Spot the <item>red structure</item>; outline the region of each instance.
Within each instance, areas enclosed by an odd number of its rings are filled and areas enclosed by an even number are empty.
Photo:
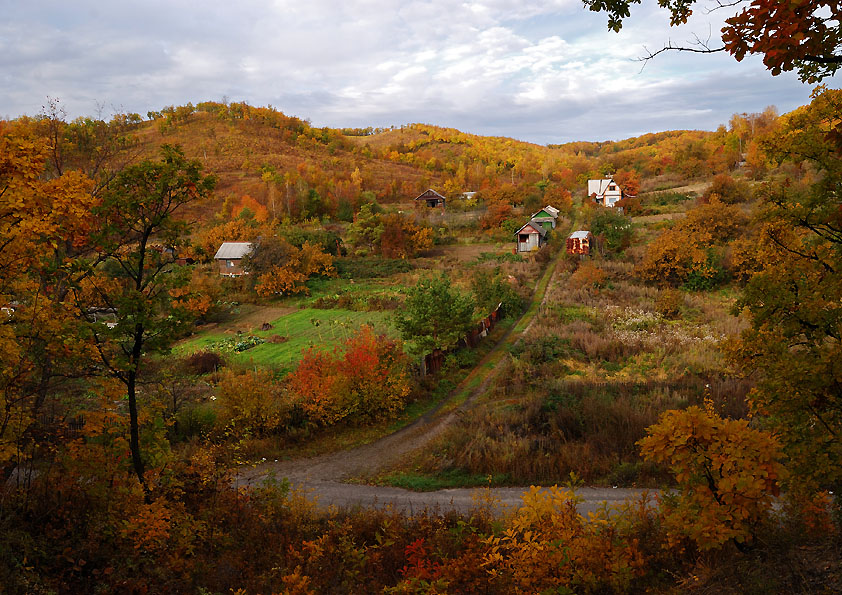
[[[567,238],[566,247],[567,254],[584,255],[589,255],[594,244],[594,235],[589,231],[575,231]]]

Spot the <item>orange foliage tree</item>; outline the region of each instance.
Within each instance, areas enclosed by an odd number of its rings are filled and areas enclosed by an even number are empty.
[[[671,229],[665,231],[649,245],[643,260],[637,268],[638,274],[644,279],[664,285],[675,285],[685,282],[695,290],[716,285],[723,273],[720,258],[715,252],[713,247],[734,237],[747,221],[747,217],[736,207],[723,204],[717,200],[708,204],[703,204],[688,212],[686,217],[680,221]]]
[[[54,391],[53,382],[63,376],[77,373],[90,351],[81,336],[81,325],[67,296],[77,272],[70,267],[72,259],[85,252],[93,220],[89,210],[99,202],[92,194],[94,182],[79,171],[67,171],[54,179],[46,179],[45,166],[51,147],[47,140],[39,136],[26,121],[10,124],[0,121],[0,275],[0,350],[4,354],[0,368],[0,481],[25,457],[32,443],[29,439],[30,426]]]
[[[422,227],[418,225],[407,216],[395,213],[381,215],[383,230],[380,236],[380,253],[387,258],[406,258],[416,256],[420,251],[428,249],[432,246],[432,229],[428,227]]]
[[[406,357],[403,353],[400,344],[385,337],[376,335],[370,327],[364,325],[356,334],[345,342],[344,351],[336,350],[331,353],[310,349],[305,352],[298,367],[288,378],[288,386],[293,400],[312,423],[319,425],[331,425],[341,422],[363,423],[388,419],[403,408],[410,391]]]
[[[510,203],[502,201],[489,202],[486,213],[480,218],[480,228],[491,230],[500,228],[503,222],[512,216],[512,207]]]
[[[244,259],[244,268],[257,276],[255,289],[258,294],[265,296],[276,294],[285,295],[310,292],[304,283],[313,275],[335,276],[336,272],[333,266],[333,256],[323,251],[321,246],[307,241],[299,249],[283,238],[271,237],[260,240],[254,247],[253,252]]]
[[[507,521],[502,534],[489,536],[485,541],[487,547],[482,564],[487,572],[508,584],[510,592],[521,593],[549,592],[564,587],[572,592],[620,592],[628,590],[634,577],[641,575],[644,562],[637,540],[624,539],[606,519],[587,521],[576,511],[576,498],[571,492],[554,486],[546,491],[534,486],[523,494],[523,504]]]
[[[237,203],[233,206],[231,214],[232,218],[238,219],[252,219],[258,222],[265,222],[269,216],[267,208],[249,195],[243,195]]]

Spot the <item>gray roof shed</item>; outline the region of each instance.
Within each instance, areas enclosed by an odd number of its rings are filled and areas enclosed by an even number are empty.
[[[220,247],[214,257],[214,259],[220,260],[221,259],[229,260],[241,259],[252,251],[252,242],[224,242]]]

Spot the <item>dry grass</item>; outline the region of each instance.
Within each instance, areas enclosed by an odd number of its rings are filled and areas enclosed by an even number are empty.
[[[723,339],[740,331],[744,323],[730,314],[734,298],[726,292],[685,295],[675,320],[664,318],[654,309],[659,290],[635,279],[632,257],[597,260],[595,264],[607,273],[603,288],[574,287],[569,280],[579,261],[573,261],[558,270],[536,320],[504,363],[482,406],[468,413],[416,462],[423,471],[434,474],[459,471],[471,474],[503,474],[513,483],[562,483],[573,471],[586,482],[619,485],[656,485],[666,480],[665,472],[639,459],[636,443],[665,410],[700,404],[708,397],[722,416],[741,417],[746,414],[745,397],[752,384],[729,375],[719,347]]]

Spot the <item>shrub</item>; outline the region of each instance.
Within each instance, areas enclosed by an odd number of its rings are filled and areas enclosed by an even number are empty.
[[[217,421],[217,414],[209,405],[203,404],[187,407],[181,410],[176,414],[171,431],[171,435],[177,440],[183,440],[198,436],[204,436],[210,433],[213,429]]]
[[[268,371],[260,368],[239,373],[230,369],[222,370],[216,389],[216,396],[220,410],[218,420],[222,424],[235,436],[240,437],[246,435],[263,435],[275,432],[283,426],[289,406],[281,391],[281,387],[276,384]]]
[[[569,339],[562,338],[556,335],[547,335],[528,342],[522,341],[511,348],[510,352],[513,356],[527,361],[533,364],[540,364],[553,362],[570,354],[571,348]]]
[[[218,353],[211,351],[203,351],[192,354],[186,358],[185,363],[189,371],[196,375],[202,375],[216,371],[225,365],[224,359]]]
[[[751,187],[747,182],[735,179],[726,173],[722,173],[715,176],[711,184],[704,192],[701,197],[701,201],[705,203],[711,202],[715,202],[716,198],[726,204],[732,204],[744,202],[750,199],[752,194]]]
[[[684,297],[681,291],[671,288],[664,288],[659,292],[655,302],[655,308],[658,313],[665,318],[670,319],[678,318],[681,312],[681,308],[684,303]]]
[[[713,413],[694,406],[682,411],[669,411],[663,414],[657,424],[648,429],[648,436],[639,442],[644,459],[667,464],[679,485],[678,496],[664,498],[661,504],[666,524],[674,543],[687,536],[702,549],[712,549],[732,540],[739,549],[752,542],[756,532],[771,510],[773,497],[778,494],[778,481],[784,472],[780,461],[782,454],[777,439],[767,432],[750,428],[747,421],[724,419]]]
[[[579,266],[575,272],[571,276],[569,281],[573,287],[580,288],[588,287],[591,288],[600,288],[604,286],[606,275],[605,271],[590,262],[585,262]]]

